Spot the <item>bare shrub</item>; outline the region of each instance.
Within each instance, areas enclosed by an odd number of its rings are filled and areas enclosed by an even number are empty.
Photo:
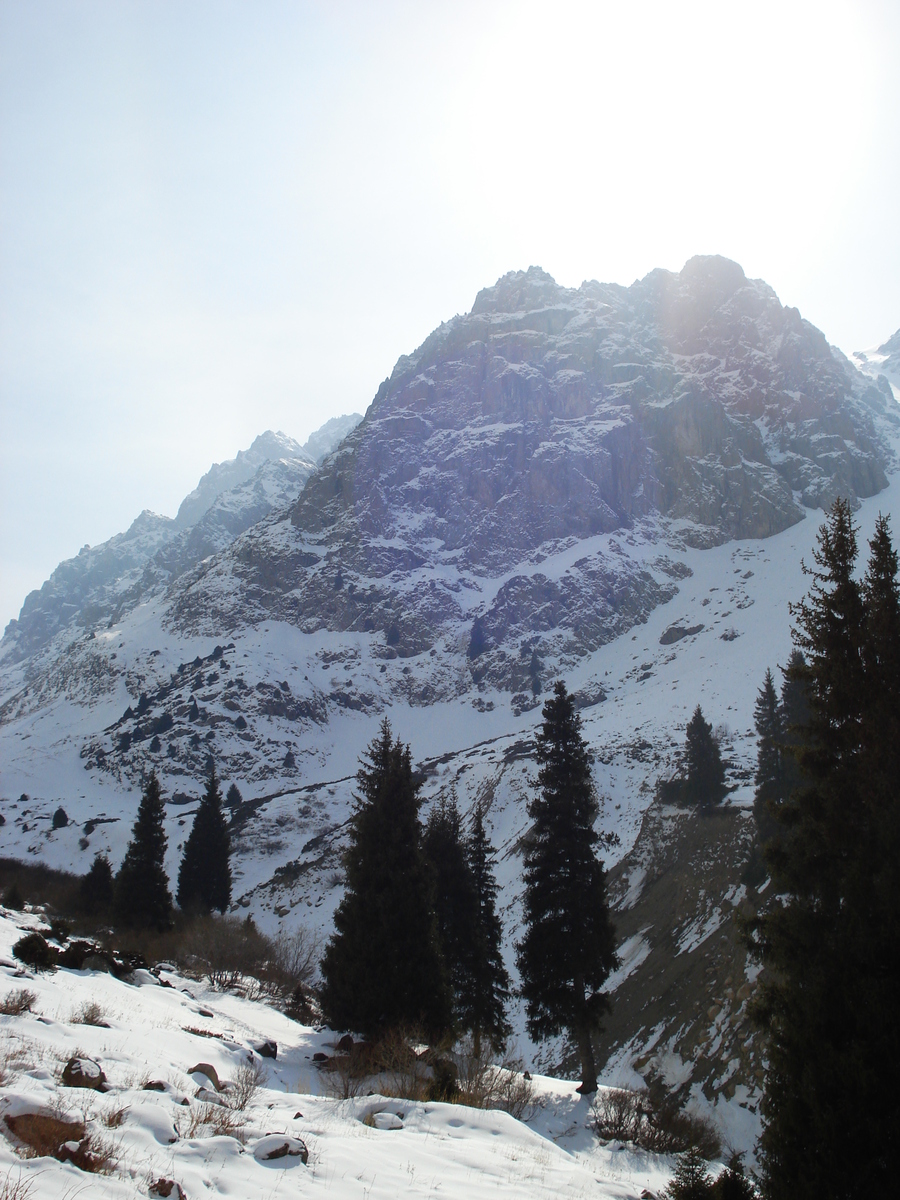
[[[269,988],[271,994],[284,1001],[289,1000],[298,987],[308,988],[316,977],[321,951],[321,939],[315,932],[301,926],[290,932],[282,930],[270,941],[271,951],[260,981]]]
[[[37,998],[37,994],[28,989],[21,988],[10,990],[0,1003],[0,1014],[10,1016],[20,1016],[33,1011]]]
[[[322,1066],[322,1074],[327,1093],[334,1099],[348,1099],[360,1095],[367,1089],[366,1084],[372,1073],[372,1065],[369,1047],[357,1043],[349,1052],[337,1054],[331,1057]]]
[[[643,1129],[651,1109],[649,1094],[646,1089],[609,1088],[598,1091],[591,1110],[590,1125],[599,1138],[604,1141],[630,1142],[641,1145]]]
[[[704,1159],[711,1160],[718,1158],[721,1152],[721,1139],[715,1125],[709,1117],[679,1108],[676,1102],[670,1099],[654,1110],[650,1118],[648,1131],[645,1137],[644,1148],[657,1153],[683,1153],[692,1148],[696,1148]]]
[[[477,1047],[471,1038],[467,1038],[457,1043],[452,1054],[457,1072],[458,1099],[460,1103],[477,1108],[484,1108],[491,1091],[493,1076],[493,1066],[490,1046],[485,1042]]]
[[[457,1101],[472,1107],[501,1109],[519,1120],[528,1121],[542,1105],[531,1080],[526,1074],[522,1060],[514,1055],[508,1055],[499,1066],[493,1063],[490,1047],[485,1043],[477,1048],[470,1038],[457,1044],[452,1057],[457,1069]]]
[[[233,1111],[242,1113],[249,1107],[259,1090],[267,1081],[267,1070],[260,1059],[253,1060],[240,1064],[226,1094],[226,1104]]]
[[[519,1059],[507,1059],[495,1072],[491,1107],[499,1108],[520,1121],[529,1121],[544,1104],[537,1094],[532,1081],[525,1071],[523,1062]]]
[[[413,1047],[420,1042],[415,1034],[401,1029],[389,1032],[372,1048],[371,1057],[372,1073],[379,1076],[379,1089],[382,1095],[416,1101],[428,1098],[428,1089],[431,1072],[427,1064],[420,1059]]]
[[[629,1142],[643,1149],[659,1154],[679,1154],[694,1146],[707,1161],[717,1158],[721,1151],[721,1139],[711,1118],[682,1109],[673,1097],[665,1093],[657,1085],[655,1097],[649,1089],[604,1089],[598,1093],[591,1111],[591,1126],[601,1140]]]
[[[95,1001],[85,1001],[72,1016],[71,1023],[98,1027],[108,1027],[104,1019],[106,1014],[102,1006]]]

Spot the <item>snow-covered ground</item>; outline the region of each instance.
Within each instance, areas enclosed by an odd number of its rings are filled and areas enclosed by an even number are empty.
[[[32,1013],[0,1017],[0,1069],[8,1074],[0,1092],[0,1195],[6,1180],[28,1183],[30,1200],[90,1197],[144,1197],[157,1179],[175,1180],[191,1200],[214,1195],[265,1200],[282,1195],[320,1195],[345,1200],[394,1200],[399,1196],[486,1199],[494,1197],[640,1197],[642,1190],[662,1191],[671,1173],[672,1160],[598,1141],[586,1125],[590,1107],[571,1082],[535,1076],[534,1086],[542,1107],[525,1123],[501,1111],[369,1095],[343,1100],[329,1097],[312,1055],[332,1052],[333,1034],[301,1026],[269,1007],[162,971],[169,988],[144,971],[129,984],[102,972],[64,970],[32,975],[15,962],[10,950],[24,929],[42,926],[37,915],[0,912],[0,1000],[23,987],[35,994]],[[23,1158],[3,1119],[37,1111],[85,1122],[87,1134],[109,1151],[114,1167],[109,1175],[88,1174],[50,1157]],[[196,1120],[204,1108],[196,1093],[211,1084],[205,1074],[189,1070],[200,1063],[212,1065],[220,1083],[231,1081],[250,1058],[264,1066],[265,1080],[241,1117],[235,1135],[217,1135]],[[109,1082],[106,1093],[61,1086],[61,1070],[73,1055],[98,1061]],[[265,1162],[262,1157],[297,1138],[308,1148],[308,1164],[292,1153]],[[76,1023],[85,1004],[98,1004],[103,1026]],[[252,1048],[265,1039],[277,1042],[277,1059],[260,1058]],[[152,1080],[165,1090],[146,1090]]]

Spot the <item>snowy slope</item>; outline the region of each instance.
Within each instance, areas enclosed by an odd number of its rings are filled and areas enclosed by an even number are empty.
[[[298,1025],[272,1009],[164,971],[165,988],[149,972],[139,972],[131,984],[98,972],[63,970],[35,977],[18,970],[10,952],[23,927],[39,927],[37,919],[0,913],[0,998],[25,987],[36,995],[32,1013],[0,1017],[0,1062],[8,1073],[0,1099],[0,1183],[23,1181],[32,1200],[58,1200],[60,1196],[143,1197],[158,1179],[175,1180],[191,1200],[226,1195],[252,1200],[293,1193],[349,1200],[440,1195],[478,1200],[493,1196],[635,1198],[646,1188],[662,1190],[671,1172],[670,1159],[600,1144],[585,1127],[589,1102],[575,1093],[575,1084],[537,1077],[534,1087],[544,1106],[526,1124],[503,1112],[369,1095],[347,1101],[329,1098],[312,1060],[313,1053],[333,1053],[333,1035]],[[85,1123],[86,1132],[109,1150],[115,1165],[109,1174],[86,1174],[70,1163],[16,1155],[16,1141],[2,1118],[42,1112]],[[204,1105],[195,1097],[208,1078],[190,1067],[209,1063],[222,1083],[233,1080],[241,1064],[255,1058],[264,1067],[264,1082],[231,1135],[215,1135],[207,1127],[190,1128]],[[59,1072],[74,1055],[95,1059],[107,1076],[108,1092],[60,1087]],[[265,1152],[289,1139],[300,1139],[308,1152],[308,1164],[290,1155],[261,1162]],[[98,1004],[104,1027],[74,1023],[81,1007]],[[252,1048],[265,1039],[277,1042],[277,1060],[259,1059]],[[394,1115],[377,1128],[377,1113]],[[146,1090],[150,1081],[159,1081],[162,1090]]]

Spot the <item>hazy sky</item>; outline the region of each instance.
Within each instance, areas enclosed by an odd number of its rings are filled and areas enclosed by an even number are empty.
[[[846,351],[880,342],[900,326],[900,5],[897,0],[616,3],[388,2],[330,3],[0,0],[0,626],[62,558],[125,528],[145,506],[170,515],[212,461],[231,457],[267,427],[301,439],[331,415],[365,408],[400,354],[412,350],[442,320],[469,309],[477,291],[507,271],[539,264],[568,286],[589,278],[628,284],[658,265],[678,270],[693,253],[724,253],[767,282]]]

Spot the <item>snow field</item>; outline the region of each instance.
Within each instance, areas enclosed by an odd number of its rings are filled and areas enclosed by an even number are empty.
[[[23,987],[36,995],[32,1013],[0,1017],[0,1065],[6,1065],[6,1081],[0,1090],[0,1182],[21,1178],[31,1185],[30,1200],[54,1200],[81,1195],[109,1198],[146,1196],[151,1182],[161,1177],[178,1180],[189,1198],[230,1196],[253,1200],[285,1195],[325,1195],[342,1200],[391,1200],[398,1196],[423,1197],[639,1197],[643,1189],[662,1190],[670,1174],[670,1160],[628,1149],[601,1146],[586,1125],[590,1105],[569,1082],[536,1076],[534,1083],[543,1106],[526,1125],[503,1112],[439,1103],[415,1103],[373,1095],[338,1101],[328,1096],[311,1056],[331,1052],[334,1035],[298,1025],[271,1008],[162,971],[171,988],[162,986],[147,972],[137,972],[132,984],[103,973],[65,970],[32,975],[15,962],[10,950],[25,928],[42,927],[36,914],[0,913],[0,999]],[[2,1117],[42,1111],[82,1120],[118,1164],[110,1175],[89,1175],[52,1158],[19,1158]],[[277,1041],[278,1060],[260,1059],[266,1080],[238,1120],[240,1136],[205,1135],[195,1118],[206,1109],[194,1097],[207,1078],[188,1069],[201,1063],[212,1065],[221,1083],[232,1079],[260,1040]],[[59,1074],[67,1059],[76,1054],[96,1059],[108,1078],[108,1093],[60,1086]],[[309,1150],[308,1166],[290,1155],[266,1163],[253,1155],[266,1151],[270,1134],[301,1138]],[[80,1011],[92,1003],[106,1027],[75,1023]],[[163,1083],[165,1091],[142,1090],[149,1080]]]

